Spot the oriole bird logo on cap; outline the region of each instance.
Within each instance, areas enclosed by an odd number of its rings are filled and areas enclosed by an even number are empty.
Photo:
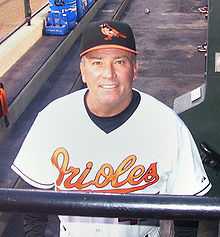
[[[126,39],[127,37],[127,36],[115,29],[109,25],[107,24],[101,24],[100,26],[102,34],[105,35],[105,38],[103,39],[108,40],[112,40],[113,37],[119,38],[123,38]]]

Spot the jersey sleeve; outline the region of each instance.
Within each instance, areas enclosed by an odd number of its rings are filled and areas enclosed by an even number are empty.
[[[169,194],[180,195],[196,195],[201,196],[207,193],[211,189],[211,184],[204,169],[199,152],[192,136],[190,132],[183,122],[178,118],[177,129],[177,145],[176,149],[177,157],[173,162],[172,171],[169,178],[167,187],[167,191]]]
[[[53,123],[52,123],[46,113],[42,112],[38,114],[38,115],[28,134],[23,143],[20,150],[17,155],[11,167],[13,171],[14,171],[24,180],[31,185],[38,188],[45,189],[49,189],[54,186],[54,182],[55,170],[51,163],[50,159],[52,154],[53,145],[51,141],[54,135],[55,136],[53,127],[54,127]]]

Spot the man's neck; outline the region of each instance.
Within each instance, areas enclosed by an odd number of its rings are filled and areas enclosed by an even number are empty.
[[[88,99],[89,97],[89,91],[87,91],[85,97],[85,102],[87,106],[90,111],[91,112],[95,115],[101,117],[111,117],[121,113],[123,111],[128,107],[131,102],[133,94],[131,90],[131,94],[129,96],[130,98],[123,103],[120,103],[122,104],[116,106],[112,104],[104,104],[98,103],[95,101]]]

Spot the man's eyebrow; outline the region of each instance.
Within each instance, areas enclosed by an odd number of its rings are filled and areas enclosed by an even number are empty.
[[[102,56],[88,55],[84,57],[89,60],[100,60],[104,58]],[[125,55],[118,55],[120,56],[116,56],[112,59],[114,60],[121,59],[128,59],[129,61],[129,56]]]
[[[124,58],[128,59],[130,58],[126,55],[122,55],[120,56],[116,56],[115,59],[119,59]]]
[[[86,59],[102,59],[102,57],[100,56],[86,56]]]

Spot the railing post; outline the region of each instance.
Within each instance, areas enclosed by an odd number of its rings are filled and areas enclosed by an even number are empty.
[[[30,4],[30,0],[24,0],[24,5],[25,19],[29,27],[31,24],[31,13],[32,15]]]

